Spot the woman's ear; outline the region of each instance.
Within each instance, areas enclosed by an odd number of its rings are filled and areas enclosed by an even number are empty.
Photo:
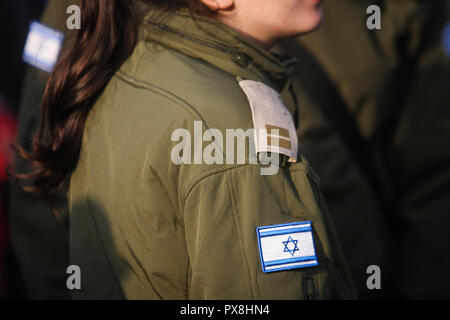
[[[234,0],[201,0],[202,3],[206,5],[209,9],[213,11],[226,10],[232,8],[234,5]]]

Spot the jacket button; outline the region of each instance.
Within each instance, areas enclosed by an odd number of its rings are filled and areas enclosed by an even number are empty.
[[[240,66],[245,68],[246,67],[247,67],[249,63],[248,58],[244,55],[238,52],[234,52],[232,53],[233,61],[236,63]]]

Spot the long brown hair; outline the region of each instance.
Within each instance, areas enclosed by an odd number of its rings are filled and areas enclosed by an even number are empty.
[[[29,173],[12,173],[15,178],[27,182],[21,189],[39,195],[49,202],[52,207],[55,194],[62,189],[67,178],[76,165],[80,152],[85,122],[89,112],[111,78],[133,51],[138,38],[139,17],[137,0],[81,0],[82,28],[74,33],[50,76],[45,89],[42,104],[42,117],[40,127],[33,137],[31,150],[27,151],[20,146],[13,147],[20,157],[26,160],[30,167]],[[170,9],[185,7],[198,12],[206,9],[199,0],[140,0],[145,5]]]

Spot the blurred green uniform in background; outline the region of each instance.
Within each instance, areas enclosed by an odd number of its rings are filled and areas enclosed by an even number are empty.
[[[63,222],[58,223],[51,211],[49,206],[41,200],[20,190],[14,180],[10,184],[10,228],[12,244],[19,264],[29,299],[69,299],[70,293],[66,286],[66,269],[69,265],[68,238],[68,224]],[[29,150],[31,145],[31,137],[39,125],[40,113],[40,105],[48,75],[48,73],[29,66],[25,80],[22,95],[22,99],[18,117],[19,125],[18,137],[20,144]],[[50,0],[42,19],[42,23],[50,27],[65,32],[66,28],[66,20],[68,16],[65,11],[69,5],[77,3],[72,0]],[[19,163],[15,169],[19,172],[24,172],[24,167]]]
[[[323,191],[352,271],[360,297],[450,298],[450,177],[450,62],[443,49],[442,36],[446,21],[444,1],[390,0],[329,0],[324,3],[326,21],[319,31],[284,45],[287,52],[299,58],[300,65],[294,87],[299,98],[300,144],[303,152],[321,178]],[[377,264],[381,269],[381,290],[370,291],[366,285],[366,267]],[[371,16],[365,12],[369,6],[375,4],[381,7],[381,30],[368,30],[366,20]]]

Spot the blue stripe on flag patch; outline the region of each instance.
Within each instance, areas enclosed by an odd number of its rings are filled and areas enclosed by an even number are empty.
[[[301,268],[310,267],[318,265],[318,260],[316,255],[312,231],[312,224],[309,220],[304,222],[299,222],[268,226],[258,227],[257,230],[258,243],[262,268],[264,273]]]
[[[38,22],[34,21],[31,24],[25,46],[23,56],[24,61],[33,66],[47,72],[51,72],[58,59],[64,39],[64,34],[48,27]]]

